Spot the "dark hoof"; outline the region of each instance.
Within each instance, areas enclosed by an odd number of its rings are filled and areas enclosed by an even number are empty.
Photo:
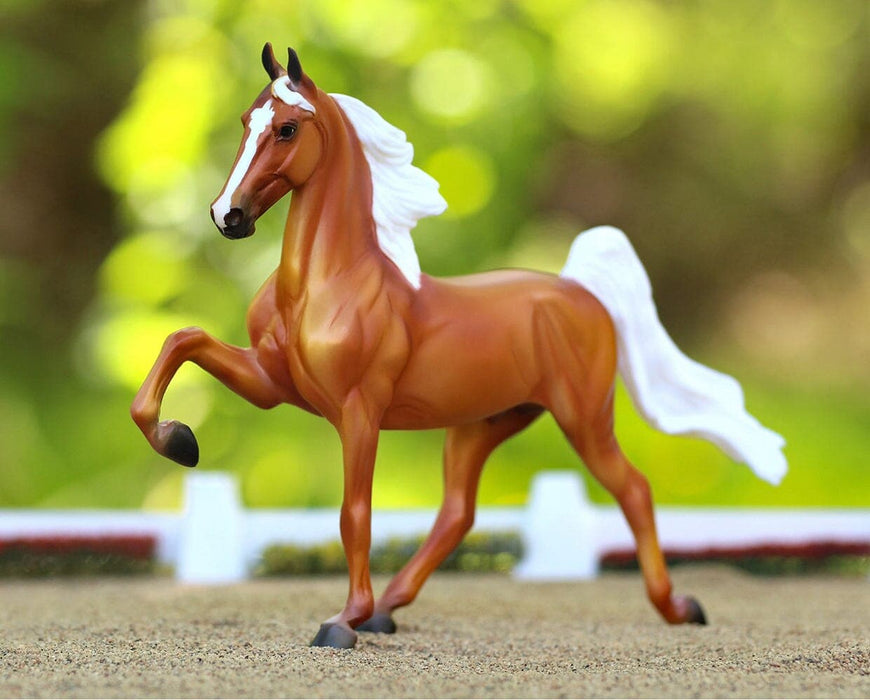
[[[339,623],[324,623],[320,628],[310,645],[316,647],[330,647],[340,649],[350,649],[355,646],[357,639],[357,635],[353,630],[346,626]]]
[[[186,467],[193,467],[197,465],[199,458],[199,450],[197,442],[192,430],[186,425],[177,421],[169,421],[162,426],[168,431],[165,439],[163,455]]]
[[[706,615],[697,600],[692,597],[687,597],[686,600],[687,613],[686,622],[689,623],[702,625],[706,625],[707,623]]]
[[[397,628],[396,624],[389,613],[375,613],[372,617],[367,620],[357,627],[356,630],[359,631],[388,634],[392,634],[396,632]]]

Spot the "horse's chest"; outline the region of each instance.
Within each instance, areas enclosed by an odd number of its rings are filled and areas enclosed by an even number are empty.
[[[307,303],[297,310],[292,326],[294,338],[294,347],[300,358],[311,371],[317,372],[318,368],[330,372],[338,369],[337,365],[354,364],[353,359],[359,356],[364,344],[364,332],[356,307],[347,302],[340,302],[318,299]]]
[[[325,294],[298,306],[289,325],[291,336],[288,352],[290,370],[301,393],[326,414],[341,407],[350,392],[357,388],[373,393],[372,399],[378,403],[396,377],[406,361],[408,349],[407,337],[402,325],[390,312],[389,305],[376,300],[372,303],[360,303],[360,299],[349,296],[338,298]]]

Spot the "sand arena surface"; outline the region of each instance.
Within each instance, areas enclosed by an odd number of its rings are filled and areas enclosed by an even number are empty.
[[[214,588],[180,586],[167,579],[0,582],[0,697],[633,697],[870,697],[870,581],[858,578],[756,578],[725,567],[680,567],[673,572],[678,591],[695,593],[706,609],[711,625],[670,627],[660,621],[646,600],[637,574],[608,574],[593,582],[542,584],[519,583],[507,577],[439,574],[426,586],[416,604],[398,613],[398,635],[362,635],[355,651],[315,649],[306,646],[322,620],[337,612],[345,598],[344,578],[267,580]]]

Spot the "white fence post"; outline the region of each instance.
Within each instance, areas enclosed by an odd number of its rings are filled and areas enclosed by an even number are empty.
[[[568,471],[540,472],[533,479],[530,498],[525,515],[522,533],[526,555],[514,570],[514,577],[525,580],[562,580],[594,578],[598,572],[598,554],[595,541],[596,527],[596,513],[587,496],[584,484],[576,472]]]
[[[187,583],[215,584],[239,581],[247,577],[244,555],[244,515],[239,496],[237,479],[232,474],[209,472],[187,474],[184,484],[184,511],[181,521],[179,556],[176,569],[176,580]]]

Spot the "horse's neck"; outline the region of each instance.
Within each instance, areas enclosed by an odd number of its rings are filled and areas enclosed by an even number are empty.
[[[347,270],[363,265],[381,265],[383,256],[377,243],[371,208],[371,180],[364,154],[352,134],[343,133],[340,138],[330,138],[330,152],[309,181],[294,191],[285,229],[281,264],[279,268],[279,282],[294,299],[318,285],[330,283]]]

